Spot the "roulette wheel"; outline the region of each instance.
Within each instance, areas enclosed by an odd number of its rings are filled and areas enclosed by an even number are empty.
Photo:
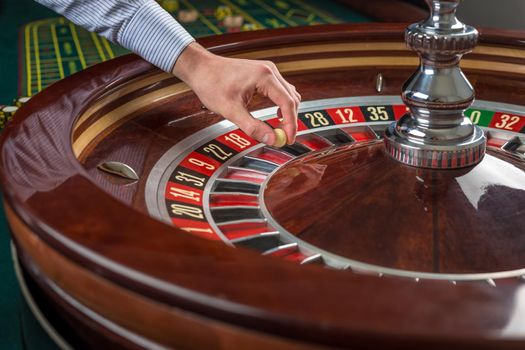
[[[431,1],[430,19],[406,28],[399,25],[339,25],[239,33],[200,40],[212,51],[226,56],[272,60],[302,95],[297,142],[281,148],[262,145],[219,116],[207,111],[185,84],[132,55],[99,64],[51,86],[22,106],[2,136],[0,172],[5,206],[24,283],[29,286],[28,296],[33,298],[66,341],[78,348],[233,348],[266,349],[325,348],[414,349],[424,348],[521,349],[525,344],[524,264],[525,190],[525,46],[519,33],[486,30],[478,38],[478,31],[457,21],[454,14],[458,1]],[[253,115],[278,128],[276,108],[260,97],[250,103]],[[460,62],[468,80],[459,67],[461,56],[475,49]]]

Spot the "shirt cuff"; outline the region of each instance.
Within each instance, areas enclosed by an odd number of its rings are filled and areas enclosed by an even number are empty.
[[[132,18],[121,30],[117,38],[119,44],[139,55],[152,64],[167,72],[171,72],[178,58],[187,46],[195,40],[178,22],[155,1],[148,1],[141,6]]]

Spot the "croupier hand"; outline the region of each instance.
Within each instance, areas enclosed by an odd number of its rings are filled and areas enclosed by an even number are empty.
[[[250,101],[257,92],[271,99],[278,107],[278,116],[282,118],[281,128],[285,131],[288,144],[292,144],[295,140],[297,129],[297,112],[301,97],[296,88],[285,80],[272,62],[227,58],[218,56],[209,52],[197,43],[192,43],[184,51],[178,59],[173,69],[173,73],[189,85],[208,109],[219,114],[237,125],[247,134],[257,140],[269,145],[275,145],[278,141],[272,128],[263,122],[252,117],[247,108]]]

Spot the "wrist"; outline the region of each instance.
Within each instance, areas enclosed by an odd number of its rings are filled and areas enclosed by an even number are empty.
[[[211,53],[196,42],[194,42],[187,47],[181,54],[172,70],[172,73],[191,87],[193,80],[198,79],[199,73],[204,67],[208,67],[210,64],[217,56]]]

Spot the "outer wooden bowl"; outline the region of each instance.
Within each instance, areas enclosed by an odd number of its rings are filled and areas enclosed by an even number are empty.
[[[145,178],[161,154],[175,142],[221,119],[200,109],[200,103],[185,85],[131,54],[91,68],[59,82],[38,95],[19,111],[16,118],[2,135],[0,173],[6,211],[21,262],[61,316],[71,323],[87,346],[149,348],[155,345],[179,348],[220,348],[251,349],[344,347],[349,348],[429,349],[436,348],[508,349],[525,347],[525,315],[523,285],[518,279],[506,279],[495,288],[487,283],[454,284],[437,281],[416,282],[407,279],[385,278],[293,264],[192,236],[152,218],[145,213],[143,180],[130,186],[133,195],[127,199],[98,177],[94,166],[106,148],[119,143],[136,144],[148,151],[138,155]],[[377,95],[374,82],[377,74],[382,73],[386,82],[382,94],[395,95],[418,62],[414,55],[406,50],[403,41],[403,26],[365,24],[272,30],[202,39],[201,44],[222,55],[274,60],[289,80],[297,86],[305,100],[344,96]],[[520,104],[525,96],[525,37],[515,33],[485,31],[479,48],[462,62],[481,99]],[[270,105],[266,100],[255,99],[252,110]],[[186,126],[177,133],[166,127],[168,122]],[[143,132],[118,134],[119,130],[132,127]]]

